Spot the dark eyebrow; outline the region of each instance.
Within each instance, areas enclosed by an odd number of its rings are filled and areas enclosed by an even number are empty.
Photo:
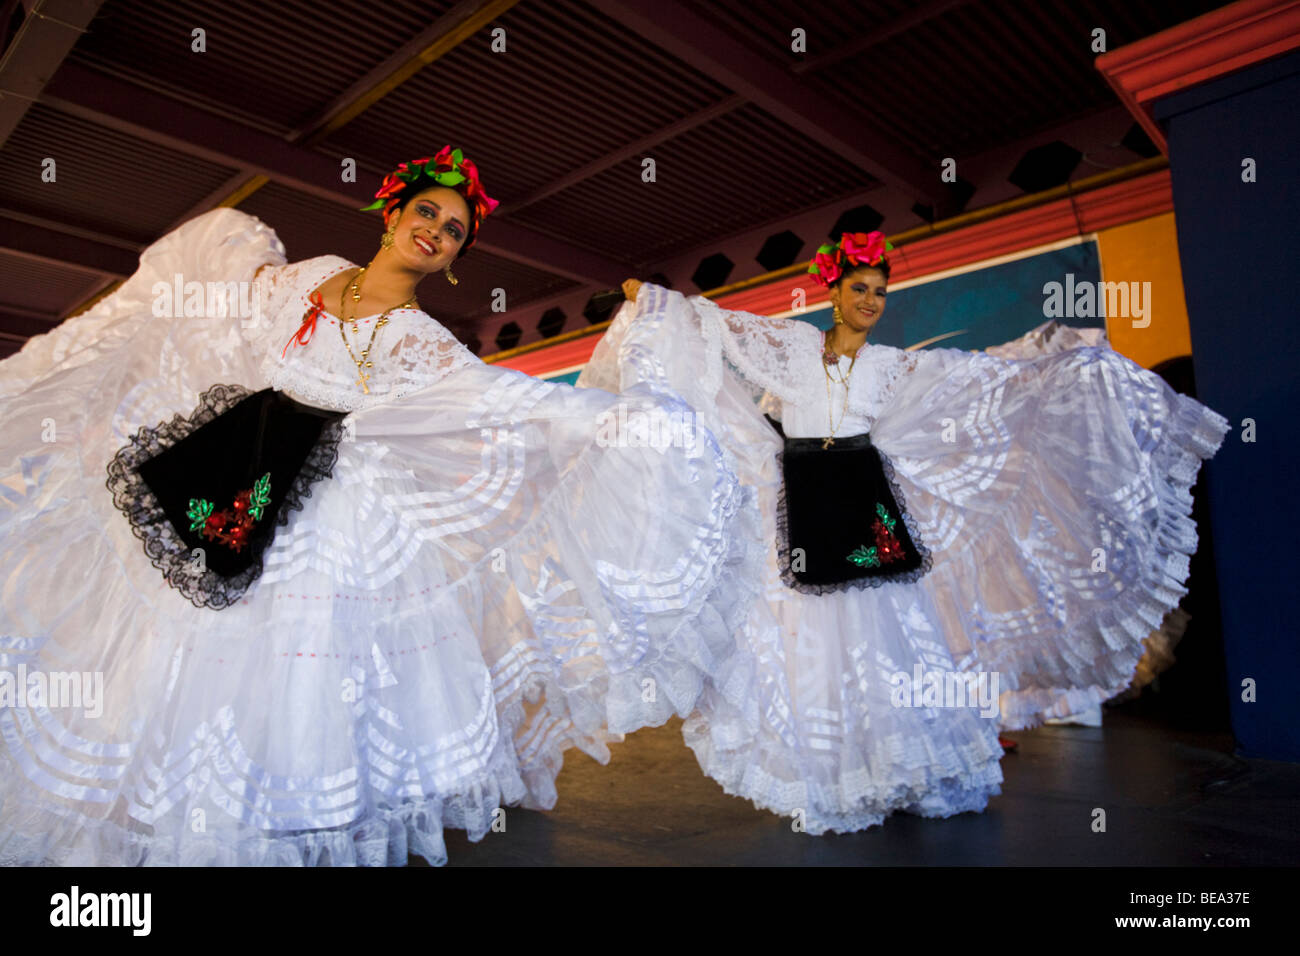
[[[462,231],[466,230],[465,225],[457,218],[453,216],[450,221],[461,227]],[[441,207],[435,202],[431,200],[425,199],[419,201],[432,205],[441,212]]]

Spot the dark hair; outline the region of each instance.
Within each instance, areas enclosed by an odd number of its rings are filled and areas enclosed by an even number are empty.
[[[837,286],[849,277],[859,271],[867,269],[875,269],[881,271],[888,282],[890,275],[890,266],[887,259],[882,259],[881,262],[873,266],[865,264],[854,265],[850,263],[846,263],[844,270],[839,278],[836,282]]]
[[[468,212],[465,238],[457,255],[457,259],[464,256],[469,250],[476,237],[477,231],[474,214],[475,205],[465,194],[464,190],[455,186],[444,186],[430,178],[422,178],[414,184],[410,184],[398,194],[397,203],[393,209],[394,213],[400,215],[406,206],[415,196],[433,188],[445,188],[456,192],[465,202]]]

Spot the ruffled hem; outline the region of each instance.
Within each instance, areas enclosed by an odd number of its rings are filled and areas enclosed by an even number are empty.
[[[815,835],[830,832],[854,832],[881,825],[889,814],[900,812],[938,818],[985,810],[989,799],[999,794],[1003,777],[999,763],[1002,753],[993,733],[976,734],[966,743],[951,745],[941,752],[936,752],[941,745],[934,739],[925,740],[929,758],[923,767],[889,765],[888,782],[880,782],[881,773],[864,769],[836,773],[833,782],[818,783],[809,775],[796,780],[774,774],[766,767],[791,761],[794,755],[786,746],[774,749],[767,740],[737,749],[724,749],[719,742],[750,737],[750,723],[736,713],[720,714],[723,708],[715,708],[707,719],[697,714],[683,726],[683,736],[705,774],[720,784],[726,793],[749,800],[756,808],[794,819],[806,833]],[[876,767],[888,764],[888,743],[877,740],[863,742],[859,752],[875,756]]]
[[[1185,584],[1198,540],[1192,513],[1191,490],[1203,461],[1215,455],[1230,427],[1225,417],[1185,395],[1175,393],[1171,415],[1151,456],[1157,503],[1155,543],[1162,560],[1150,563],[1139,586],[1127,589],[1101,613],[1075,625],[1056,640],[1054,650],[1078,677],[1067,687],[1038,687],[1012,690],[1002,695],[1002,729],[1029,729],[1049,718],[1064,717],[1096,706],[1128,689],[1145,648],[1145,639],[1158,628],[1187,592]],[[1041,667],[1044,650],[1042,644],[1006,639],[981,646],[976,654],[992,668],[1011,674],[1033,673]]]
[[[482,783],[476,793],[418,800],[378,809],[346,827],[262,835],[248,833],[231,842],[215,834],[191,833],[188,820],[181,821],[185,839],[134,829],[110,820],[96,819],[43,802],[0,830],[0,866],[405,866],[412,854],[424,858],[430,865],[439,866],[448,862],[443,829],[466,829],[469,840],[478,842],[490,831],[503,795],[522,791],[522,783],[504,759],[497,771]],[[7,776],[18,772],[1,751],[0,764]]]

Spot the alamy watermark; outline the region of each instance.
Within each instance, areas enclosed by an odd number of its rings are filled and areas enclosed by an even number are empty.
[[[992,718],[999,715],[999,676],[998,672],[925,670],[919,662],[910,673],[899,671],[888,676],[891,687],[891,706],[898,707],[939,708],[979,708],[981,717]]]
[[[97,719],[103,714],[103,698],[104,676],[102,672],[54,671],[28,670],[26,664],[19,664],[16,671],[0,670],[0,709],[11,708],[44,707],[51,709],[84,709],[86,718]]]
[[[156,281],[151,288],[152,299],[151,314],[160,318],[185,318],[238,319],[243,329],[259,328],[261,324],[261,302],[262,284],[257,281],[185,281],[183,274],[176,273],[171,283]]]
[[[1045,318],[1131,318],[1133,328],[1145,328],[1151,324],[1151,282],[1131,282],[1075,281],[1074,273],[1067,273],[1064,283],[1053,281],[1045,283],[1042,290],[1044,295],[1043,314]]]
[[[647,447],[662,451],[670,447],[683,448],[692,456],[696,453],[698,441],[697,423],[694,411],[689,409],[668,411],[659,407],[649,410],[635,407],[631,408],[624,402],[619,402],[616,406],[601,413],[597,418],[596,443],[602,447]]]

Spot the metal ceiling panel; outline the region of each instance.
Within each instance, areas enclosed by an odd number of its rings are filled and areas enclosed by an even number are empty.
[[[0,152],[0,207],[62,222],[74,227],[145,245],[159,237],[175,219],[229,178],[232,170],[149,144],[131,136],[34,103]],[[45,159],[53,159],[56,182],[41,181]]]
[[[343,2],[323,4],[306,0],[278,0],[274,4],[249,0],[108,0],[68,60],[140,83],[229,118],[236,118],[265,131],[285,134],[326,107],[333,99],[454,5],[452,0],[387,0],[381,3]],[[191,52],[193,29],[204,29],[206,52]]]
[[[49,317],[52,328],[67,302],[83,301],[104,283],[104,277],[64,266],[0,252],[0,311],[12,310]]]
[[[676,137],[650,152],[656,163],[656,182],[642,182],[642,162],[635,158],[526,208],[516,218],[519,222],[592,248],[616,248],[627,259],[646,264],[680,251],[869,187],[873,181],[868,175],[817,144],[808,142],[755,106],[747,106]]]
[[[487,33],[461,45],[369,109],[325,143],[341,155],[356,156],[372,169],[386,171],[400,161],[428,154],[454,139],[480,167],[488,193],[502,202],[501,214],[509,216],[509,204],[622,145],[646,136],[726,97],[729,92],[686,64],[640,42],[638,37],[576,0],[520,4],[499,19],[505,32],[506,52],[492,53]]]

